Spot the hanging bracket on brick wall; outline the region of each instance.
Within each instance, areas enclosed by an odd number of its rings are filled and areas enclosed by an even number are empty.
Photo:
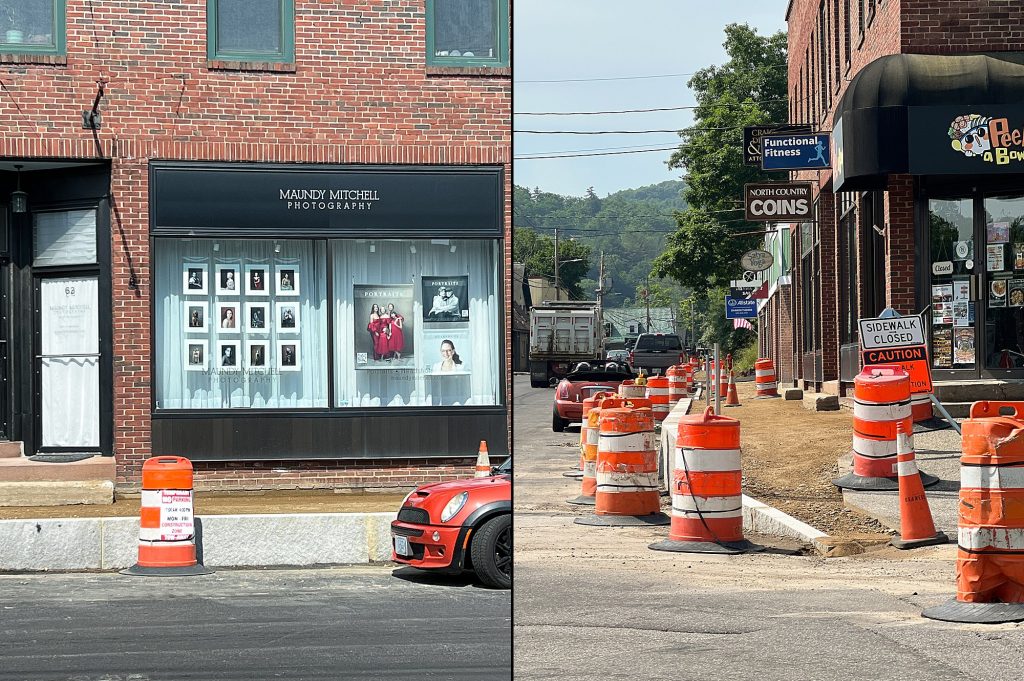
[[[101,115],[98,109],[99,104],[104,95],[104,91],[107,81],[105,80],[99,80],[97,83],[98,90],[91,110],[82,111],[82,129],[100,130],[101,126]]]

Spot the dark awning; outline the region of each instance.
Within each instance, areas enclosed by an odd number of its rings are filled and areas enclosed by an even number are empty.
[[[971,132],[966,128],[977,123],[984,127],[991,119],[1006,120],[1012,128],[1024,126],[1024,53],[1006,52],[956,56],[904,54],[881,57],[863,68],[852,80],[839,104],[833,123],[835,155],[833,191],[883,188],[888,173],[939,174],[967,174],[1001,172],[1024,172],[1024,162],[987,163],[981,154],[967,154],[951,145]],[[959,119],[958,127],[951,135],[951,126]]]

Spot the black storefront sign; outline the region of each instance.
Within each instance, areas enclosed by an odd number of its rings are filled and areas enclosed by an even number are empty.
[[[908,107],[908,140],[909,172],[913,174],[951,174],[964,175],[1024,172],[1024,105],[957,105],[951,106]]]
[[[794,133],[798,134],[809,133],[813,131],[812,126],[804,124],[769,124],[771,125],[748,126],[744,128],[744,139],[743,144],[744,164],[761,168],[762,160],[761,138],[766,135]]]
[[[745,218],[749,221],[758,222],[785,222],[806,220],[812,218],[812,191],[811,184],[806,182],[783,183],[752,183],[744,185]]]
[[[434,167],[428,166],[244,166],[234,167],[155,163],[151,166],[152,232],[155,236],[187,233],[195,235],[224,236],[243,229],[249,236],[285,236],[290,232],[308,237],[340,235],[380,238],[412,238],[441,233],[450,238],[499,237],[503,234],[503,189],[502,168],[493,166]]]

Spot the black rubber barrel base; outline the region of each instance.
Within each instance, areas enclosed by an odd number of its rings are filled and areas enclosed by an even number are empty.
[[[988,624],[1019,622],[1024,621],[1024,603],[983,603],[963,602],[953,599],[941,605],[926,609],[921,613],[924,618],[948,622]]]
[[[577,479],[581,479],[584,475],[581,470],[573,470],[562,473],[562,476],[569,478]]]
[[[858,491],[899,491],[898,477],[869,477],[856,475],[852,472],[832,481],[833,485],[842,489],[848,489]],[[923,487],[932,486],[940,480],[936,477],[927,473],[919,472]]]
[[[606,515],[594,515],[577,518],[573,521],[581,525],[609,527],[665,526],[670,524],[671,520],[669,516],[661,512],[642,516]]]
[[[578,505],[594,506],[596,501],[596,497],[588,496],[581,495],[575,498],[567,500],[567,503],[571,504]]]
[[[898,549],[904,550],[934,545],[939,545],[949,543],[949,537],[939,530],[934,536],[915,540],[904,540],[897,538],[892,539],[890,544]]]
[[[752,543],[745,539],[735,542],[717,542],[689,541],[666,540],[649,545],[649,549],[661,551],[688,553],[717,554],[733,555],[764,551],[766,547]]]
[[[198,563],[194,566],[174,567],[145,567],[137,564],[129,568],[119,571],[121,574],[135,576],[163,576],[167,577],[186,576],[194,576],[214,573],[214,570],[209,569]]]

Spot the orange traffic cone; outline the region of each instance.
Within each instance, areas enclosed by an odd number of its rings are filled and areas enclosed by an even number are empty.
[[[487,446],[486,441],[481,441],[479,446],[478,457],[476,464],[476,471],[474,477],[478,478],[491,476],[491,467],[489,461]]]
[[[734,373],[730,370],[726,402],[724,406],[729,407],[736,407],[741,406],[738,395],[734,379]]]
[[[898,550],[947,543],[949,538],[943,533],[936,531],[919,472],[916,463],[914,451],[906,432],[906,427],[903,421],[898,421],[896,437],[898,481],[900,501],[901,538],[890,541]]]

